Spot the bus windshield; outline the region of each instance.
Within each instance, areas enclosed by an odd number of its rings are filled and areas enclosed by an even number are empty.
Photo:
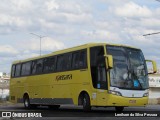
[[[147,69],[146,64],[142,51],[138,49],[129,48],[125,47],[111,46],[107,46],[107,54],[109,54],[113,56],[113,67],[110,71],[110,81],[111,87],[117,87],[121,89],[133,89],[142,90],[147,89],[149,88],[148,79]]]

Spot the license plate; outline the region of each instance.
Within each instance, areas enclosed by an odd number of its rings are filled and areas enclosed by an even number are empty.
[[[133,103],[132,104],[137,102],[135,101],[137,100],[129,100],[129,103]]]

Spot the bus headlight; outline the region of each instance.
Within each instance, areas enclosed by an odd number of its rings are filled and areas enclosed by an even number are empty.
[[[120,92],[116,91],[109,90],[108,93],[111,94],[119,96],[123,96],[122,95]]]
[[[144,92],[143,97],[148,97],[149,95],[148,91],[147,93],[145,93]]]

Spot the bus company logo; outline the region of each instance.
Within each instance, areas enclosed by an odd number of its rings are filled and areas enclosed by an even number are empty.
[[[56,80],[58,81],[59,80],[67,80],[72,79],[72,74],[68,74],[70,75],[60,75],[56,76]]]
[[[11,112],[2,112],[2,117],[11,117]]]

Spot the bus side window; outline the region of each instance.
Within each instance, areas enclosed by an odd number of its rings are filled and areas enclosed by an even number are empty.
[[[73,56],[72,59],[72,68],[75,69],[83,69],[87,67],[87,54],[86,50],[80,50],[82,51],[78,51],[74,52],[72,56]]]
[[[30,75],[31,73],[31,62],[27,62],[26,65],[25,75]]]
[[[70,70],[71,66],[71,62],[72,54],[71,53],[68,53],[60,55],[57,57],[57,71],[63,71]]]
[[[79,60],[79,67],[83,69],[84,68],[86,68],[87,64],[87,59],[86,50],[82,50],[84,51],[80,51]]]
[[[20,76],[21,68],[21,64],[17,64],[15,70],[15,77],[19,77]]]
[[[22,76],[29,75],[30,75],[31,63],[32,62],[25,62],[27,63],[23,63],[22,66],[21,74]]]
[[[79,52],[74,52],[72,56],[73,56],[72,59],[73,59],[72,62],[72,67],[73,69],[77,69],[79,66]]]
[[[38,61],[37,59],[36,68],[36,74],[38,74],[42,73],[43,65],[43,59],[39,59]]]
[[[64,67],[63,69],[64,65],[64,55],[61,55],[57,56],[57,71],[63,71]]]
[[[64,61],[64,70],[70,70],[71,66],[72,53],[71,55],[71,53],[69,53],[65,54],[64,58],[65,56]]]
[[[48,73],[46,72],[51,72],[55,70],[55,59],[56,61],[55,57],[47,57],[49,58],[45,58],[43,62],[44,67],[43,68],[43,72]]]
[[[33,60],[35,61],[32,61],[31,73],[34,74],[36,73],[36,66],[37,60]]]
[[[22,76],[25,75],[25,68],[26,66],[24,62],[22,65],[21,74]]]
[[[11,77],[13,77],[11,78],[15,77],[15,65],[12,65]]]

